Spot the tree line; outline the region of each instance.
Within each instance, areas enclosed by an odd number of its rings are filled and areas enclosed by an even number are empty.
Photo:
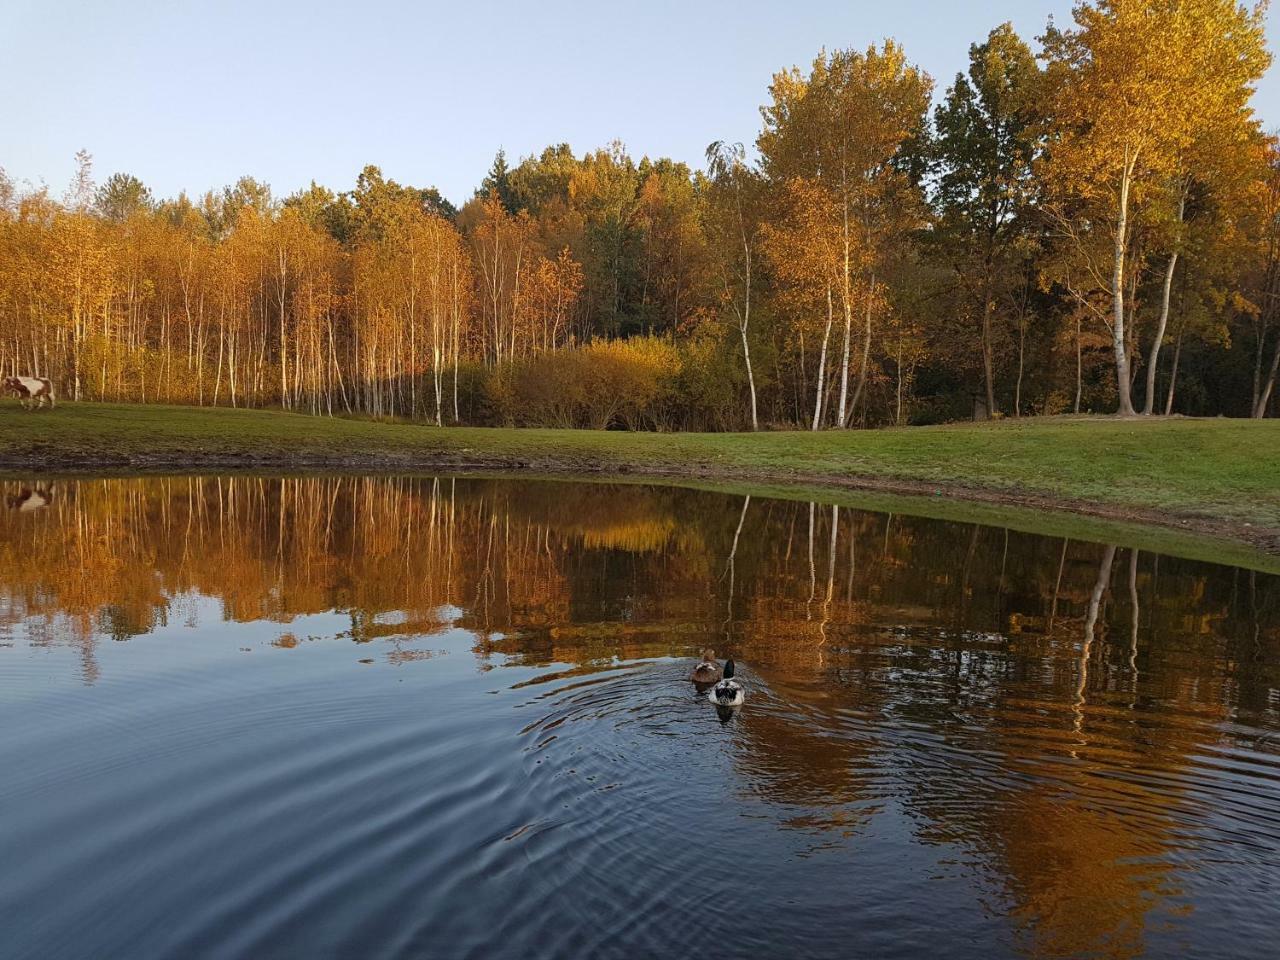
[[[53,378],[63,397],[284,408],[318,414],[356,413],[458,423],[727,430],[777,425],[817,429],[1078,412],[1273,416],[1280,357],[1280,141],[1264,133],[1249,100],[1270,59],[1264,40],[1264,9],[1226,0],[1100,0],[1079,5],[1069,28],[1049,24],[1035,50],[1006,23],[970,48],[970,65],[934,100],[934,82],[894,43],[821,53],[809,67],[774,75],[755,147],[715,140],[701,170],[669,159],[634,159],[619,143],[579,156],[562,143],[510,166],[501,150],[473,197],[458,210],[433,189],[402,185],[367,166],[348,192],[313,185],[281,200],[252,177],[204,196],[157,200],[137,177],[116,173],[97,185],[87,152],[66,195],[20,188],[0,172],[0,370]]]

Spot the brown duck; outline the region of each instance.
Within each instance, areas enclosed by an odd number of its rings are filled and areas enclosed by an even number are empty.
[[[707,648],[702,651],[702,659],[693,670],[690,678],[695,684],[704,685],[714,684],[721,679],[722,669],[715,657],[713,649]]]

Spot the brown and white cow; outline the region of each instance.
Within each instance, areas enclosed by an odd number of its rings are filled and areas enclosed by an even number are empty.
[[[4,378],[3,383],[4,389],[16,395],[24,408],[30,410],[33,404],[36,409],[42,407],[47,399],[51,408],[56,407],[56,403],[51,381],[46,378],[9,376]]]

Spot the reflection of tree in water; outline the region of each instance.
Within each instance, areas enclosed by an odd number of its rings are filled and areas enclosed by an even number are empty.
[[[1189,786],[1194,759],[1222,737],[1216,724],[1230,716],[1232,696],[1221,682],[1223,666],[1231,663],[1233,631],[1222,627],[1238,608],[1222,594],[1224,577],[1176,575],[1159,584],[1157,559],[1131,552],[1121,568],[1114,548],[1063,543],[1055,558],[1046,551],[1018,551],[1028,566],[1011,581],[1037,588],[1005,596],[1007,620],[995,644],[971,633],[954,665],[964,679],[937,701],[918,696],[922,683],[902,684],[917,693],[907,703],[892,702],[892,719],[909,719],[927,734],[908,737],[908,758],[894,768],[919,773],[907,784],[922,840],[967,846],[986,865],[1022,928],[1028,953],[1038,956],[1132,956],[1143,952],[1148,918],[1180,890],[1175,868],[1189,822],[1208,816]],[[937,679],[947,672],[941,665],[923,674]],[[1277,636],[1272,605],[1272,657]],[[1266,683],[1275,689],[1275,664]],[[1275,712],[1258,719],[1275,724]],[[1037,594],[1045,609],[1036,615]],[[963,758],[960,770],[948,758]]]
[[[428,638],[451,624],[473,631],[480,664],[566,662],[590,671],[617,659],[690,654],[708,644],[744,663],[758,689],[738,722],[742,779],[790,825],[823,836],[853,836],[890,798],[903,807],[920,842],[964,847],[992,878],[991,891],[1024,926],[1032,954],[1139,953],[1149,916],[1180,884],[1170,865],[1184,825],[1206,815],[1180,785],[1197,758],[1226,736],[1221,722],[1245,713],[1255,727],[1280,728],[1280,589],[1275,578],[1098,545],[826,506],[643,487],[425,478],[238,478],[95,480],[65,485],[41,510],[0,513],[0,627],[11,639],[78,646],[86,682],[96,679],[95,643],[122,640],[195,615],[182,609],[193,596],[215,597],[228,620],[280,622],[277,646],[306,648],[286,626],[303,614],[344,611],[351,641],[383,645],[389,661],[408,664],[434,654]]]
[[[502,633],[509,652],[543,655],[551,638],[558,657],[576,662],[579,643],[643,636],[645,646],[681,654],[711,631],[758,668],[807,676],[852,636],[886,629],[898,645],[910,630],[928,628],[931,645],[940,646],[959,684],[976,642],[1008,644],[1040,668],[1081,681],[1099,658],[1104,678],[1131,673],[1144,657],[1178,648],[1265,666],[1276,637],[1278,595],[1274,578],[1128,554],[1118,564],[1130,577],[1119,594],[1102,584],[1108,599],[1095,628],[1110,637],[1109,611],[1117,611],[1135,644],[1080,643],[1103,549],[990,529],[781,501],[756,501],[688,491],[616,486],[421,478],[241,478],[117,479],[68,484],[47,508],[34,514],[0,513],[0,580],[9,599],[9,623],[40,616],[62,618],[52,630],[123,639],[163,623],[176,599],[191,592],[217,598],[227,619],[289,621],[298,616],[336,609],[351,612],[353,639],[438,630],[444,605],[460,608],[462,623],[482,633]],[[1140,620],[1119,609],[1140,586],[1151,596]],[[1265,683],[1250,698],[1266,707]],[[1253,673],[1232,682],[1257,684]]]
[[[1129,644],[1084,642],[1103,549],[996,530],[800,503],[757,501],[689,491],[617,486],[422,478],[239,478],[91,480],[65,486],[47,508],[33,514],[0,513],[0,582],[8,599],[10,625],[46,616],[52,634],[121,639],[149,631],[168,618],[176,599],[192,592],[218,599],[228,620],[279,620],[336,609],[350,613],[354,640],[437,631],[445,605],[460,609],[460,624],[500,639],[504,652],[576,662],[618,653],[633,640],[649,652],[683,653],[707,639],[773,675],[808,678],[856,637],[892,657],[912,653],[912,631],[927,630],[927,646],[946,662],[958,697],[976,648],[993,642],[1042,675],[1091,683],[1138,674],[1144,660],[1183,649],[1190,657],[1227,658],[1267,670],[1277,631],[1279,593],[1274,578],[1129,553],[1118,562],[1130,579],[1116,592],[1105,577],[1106,602],[1094,618],[1099,636],[1112,636],[1111,613],[1124,621]],[[1270,686],[1251,670],[1228,678],[1255,708],[1267,709]],[[1150,596],[1140,619],[1126,612],[1140,587]],[[1183,695],[1205,690],[1201,677]]]
[[[745,719],[741,767],[756,791],[808,810],[794,825],[848,831],[890,797],[904,802],[922,841],[968,847],[996,880],[992,895],[1007,901],[1031,955],[1141,954],[1149,918],[1180,891],[1176,868],[1188,824],[1209,816],[1190,787],[1196,757],[1223,739],[1220,726],[1246,691],[1253,722],[1276,726],[1280,600],[1274,579],[1105,547],[859,513],[827,513],[804,504],[779,525],[755,567],[737,559],[747,595],[736,641],[789,710],[754,710]]]
[[[591,569],[598,559],[611,583],[633,557],[641,566],[649,555],[702,557],[696,529],[678,523],[669,491],[621,497],[609,487],[587,487],[566,498],[564,485],[427,479],[275,479],[242,477],[89,481],[67,485],[66,493],[38,515],[11,510],[0,515],[0,583],[8,600],[3,619],[33,636],[40,622],[42,642],[80,642],[88,652],[99,638],[127,639],[167,622],[183,595],[198,594],[216,598],[226,619],[289,622],[298,616],[336,609],[350,613],[350,638],[360,641],[435,632],[444,624],[439,611],[447,604],[462,609],[461,623],[483,633],[547,629],[577,619],[573,607],[605,607],[612,591]],[[633,618],[646,616],[645,603],[638,601],[628,611]],[[602,584],[597,592],[570,589],[570,578],[589,587]]]

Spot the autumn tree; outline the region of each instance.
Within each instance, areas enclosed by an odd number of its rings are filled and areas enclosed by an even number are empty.
[[[792,318],[789,330],[792,350],[798,354],[802,375],[807,369],[807,355],[816,349],[817,354],[813,390],[811,429],[817,431],[829,416],[828,381],[830,341],[835,321],[835,285],[844,263],[842,221],[833,207],[830,195],[813,180],[797,178],[785,182],[775,192],[774,203],[777,214],[761,226],[761,246],[780,285],[774,292],[775,307]]]
[[[753,270],[757,257],[756,242],[760,185],[756,173],[747,165],[743,145],[715,142],[706,149],[709,174],[706,219],[710,251],[719,277],[722,305],[732,316],[740,337],[749,392],[751,425],[753,430],[759,430],[757,394],[750,347],[750,328],[754,279]]]
[[[1274,392],[1277,377],[1280,372],[1280,145],[1274,136],[1260,141],[1256,152],[1258,161],[1245,210],[1241,232],[1248,249],[1240,269],[1228,272],[1240,281],[1240,292],[1248,307],[1238,312],[1238,325],[1244,342],[1252,341],[1251,388],[1249,399],[1249,415],[1255,419],[1264,417]]]
[[[876,310],[885,303],[881,287],[884,268],[895,247],[922,221],[923,209],[919,188],[906,161],[906,151],[923,140],[931,86],[930,77],[909,64],[901,48],[890,40],[880,48],[824,54],[815,60],[807,78],[795,69],[776,75],[771,89],[772,103],[763,110],[765,125],[758,142],[765,175],[777,186],[796,179],[810,181],[821,195],[814,197],[817,211],[833,220],[838,236],[838,258],[828,278],[843,323],[843,345],[838,368],[840,387],[834,422],[839,427],[847,426],[866,390]],[[848,385],[854,362],[852,333],[856,316],[863,321],[856,383],[851,393]]]
[[[1044,39],[1049,77],[1054,86],[1046,164],[1043,173],[1056,201],[1048,207],[1063,239],[1078,253],[1086,283],[1072,289],[1109,328],[1114,356],[1119,414],[1133,415],[1126,295],[1139,265],[1134,255],[1135,213],[1142,214],[1158,192],[1181,176],[1180,164],[1195,141],[1202,114],[1212,119],[1240,111],[1267,62],[1263,46],[1263,5],[1249,10],[1233,0],[1101,0],[1075,7],[1073,29],[1050,28]],[[1100,261],[1090,234],[1105,233],[1110,256]],[[1093,298],[1093,290],[1105,292],[1107,309],[1099,309]]]

